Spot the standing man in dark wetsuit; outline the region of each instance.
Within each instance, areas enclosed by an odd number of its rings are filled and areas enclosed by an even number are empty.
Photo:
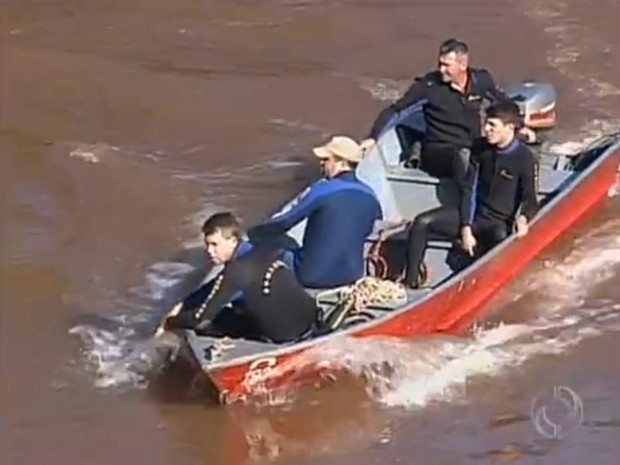
[[[514,136],[520,120],[519,110],[514,102],[506,100],[488,107],[484,129],[486,141],[475,142],[472,152],[471,163],[459,208],[444,206],[422,213],[416,217],[409,232],[405,284],[411,287],[418,287],[419,272],[430,233],[451,238],[460,237],[463,249],[472,257],[477,252],[484,253],[507,237],[514,227],[518,236],[524,236],[528,230],[528,224],[539,208],[537,197],[538,163],[533,153]]]
[[[364,156],[364,151],[358,143],[346,136],[335,136],[325,145],[314,149],[315,155],[319,158],[325,178],[315,183],[299,196],[291,208],[276,215],[267,222],[250,229],[248,234],[253,242],[274,241],[293,249],[295,273],[301,284],[308,288],[331,288],[351,284],[364,276],[364,242],[372,231],[375,221],[382,218],[381,206],[373,190],[356,176],[355,169]],[[307,222],[301,248],[295,244],[285,244],[286,232],[303,220]]]
[[[318,311],[314,300],[298,283],[293,273],[282,260],[282,252],[270,247],[254,245],[242,240],[242,231],[238,220],[230,213],[218,213],[207,219],[202,228],[207,253],[213,263],[225,266],[212,283],[201,288],[168,314],[160,330],[179,329],[194,329],[199,334],[249,337],[239,329],[251,328],[249,336],[263,338],[279,343],[295,340],[308,333],[317,321]],[[245,317],[250,325],[236,323],[234,312],[240,309],[242,314],[236,317]],[[236,308],[224,308],[234,300]]]
[[[368,138],[361,143],[365,148],[370,148],[393,115],[417,103],[422,104],[426,130],[422,144],[420,169],[435,177],[453,179],[462,189],[470,152],[473,141],[481,136],[481,124],[484,101],[493,102],[505,99],[505,94],[497,87],[491,74],[486,69],[470,67],[468,46],[464,42],[454,39],[449,39],[440,45],[438,57],[438,69],[418,78],[398,101],[384,109],[375,120]],[[535,134],[530,128],[520,128],[520,133],[528,143],[535,142]]]

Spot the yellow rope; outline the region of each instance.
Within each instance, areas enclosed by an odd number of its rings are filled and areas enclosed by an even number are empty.
[[[400,284],[390,281],[368,276],[362,278],[352,285],[344,288],[340,291],[339,298],[339,305],[346,302],[353,305],[354,310],[358,312],[366,308],[370,305],[397,305],[405,302],[407,298],[405,288]]]

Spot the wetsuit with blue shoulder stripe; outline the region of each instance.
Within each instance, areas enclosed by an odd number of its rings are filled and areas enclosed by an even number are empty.
[[[463,225],[471,225],[475,219],[480,218],[499,221],[511,224],[518,210],[529,222],[540,208],[537,197],[537,188],[539,173],[539,164],[533,152],[519,140],[515,138],[508,146],[502,149],[496,148],[481,140],[475,143],[472,151],[471,166],[469,173],[468,187],[463,196],[461,206],[461,217]]]
[[[267,222],[251,229],[248,233],[250,237],[283,234],[302,221],[308,219],[301,247],[295,250],[294,266],[297,278],[307,288],[328,288],[351,284],[364,275],[364,263],[363,252],[365,240],[372,231],[375,221],[382,218],[381,206],[373,190],[359,179],[353,171],[347,171],[333,178],[319,181],[312,185],[291,209],[275,216]]]
[[[278,343],[295,340],[307,332],[317,321],[318,311],[313,298],[301,287],[293,273],[282,258],[282,251],[261,245],[246,246],[243,254],[238,254],[226,264],[221,272],[212,282],[207,296],[195,294],[194,303],[198,303],[199,298],[204,298],[202,302],[190,312],[186,311],[168,319],[166,323],[166,329],[193,329],[200,333],[206,331],[208,335],[212,324],[222,312],[233,311],[225,306],[234,301],[236,308],[242,310],[256,328],[258,335],[271,341]]]

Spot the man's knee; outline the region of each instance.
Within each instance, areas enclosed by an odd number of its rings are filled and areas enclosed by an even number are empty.
[[[467,177],[468,170],[470,169],[470,163],[471,153],[470,149],[466,148],[462,148],[455,153],[452,163],[452,168],[453,176],[454,180],[458,183],[464,183]]]
[[[456,162],[459,163],[460,167],[465,169],[469,166],[471,155],[471,150],[468,148],[462,148],[458,150],[458,153],[456,157]]]
[[[508,237],[508,233],[507,228],[503,225],[499,225],[487,228],[481,233],[481,238],[486,250],[488,250],[494,247],[503,241]]]
[[[508,237],[508,233],[507,228],[503,225],[502,225],[492,229],[492,241],[496,244],[498,244],[503,241]]]
[[[427,232],[429,227],[433,220],[433,216],[428,214],[424,213],[417,215],[412,224],[410,228],[410,234],[422,232],[423,233]]]

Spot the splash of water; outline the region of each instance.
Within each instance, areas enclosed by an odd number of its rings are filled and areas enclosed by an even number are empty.
[[[525,277],[514,286],[512,302],[527,296],[532,296],[545,302],[544,314],[551,314],[563,309],[568,305],[578,306],[583,305],[591,288],[599,283],[612,277],[616,271],[614,267],[620,262],[620,220],[612,220],[576,240],[570,253],[559,263],[549,260],[542,263],[543,269]],[[544,298],[551,295],[553,299]]]
[[[119,147],[113,146],[98,142],[93,144],[79,143],[70,151],[69,156],[81,159],[89,163],[100,163],[108,154],[121,151]]]
[[[115,387],[142,388],[146,386],[149,378],[164,368],[169,360],[175,358],[179,347],[179,340],[169,333],[159,338],[137,339],[135,332],[130,328],[121,328],[116,331],[110,331],[88,325],[79,325],[70,329],[69,333],[79,336],[84,344],[84,353],[95,373],[95,386],[101,388]]]
[[[393,102],[402,96],[411,83],[409,80],[397,80],[385,77],[379,78],[366,76],[341,73],[334,73],[334,75],[348,78],[354,80],[358,84],[360,88],[369,93],[373,99],[383,102]]]
[[[320,358],[336,360],[349,371],[365,379],[368,395],[380,404],[390,407],[423,407],[434,401],[457,401],[462,398],[468,381],[477,376],[486,375],[496,375],[509,368],[542,354],[559,354],[586,338],[600,335],[605,331],[620,331],[620,304],[606,308],[591,308],[577,311],[571,316],[557,316],[553,318],[541,318],[526,324],[501,325],[491,329],[476,329],[472,339],[463,340],[439,338],[415,342],[404,342],[399,340],[379,339],[364,341],[342,339],[327,347],[321,348]]]
[[[80,338],[83,345],[82,353],[87,361],[88,368],[94,373],[94,385],[101,388],[142,388],[146,386],[149,378],[165,367],[170,359],[174,359],[180,346],[180,342],[176,336],[169,334],[156,338],[144,335],[145,326],[152,332],[154,312],[139,310],[134,312],[122,312],[109,319],[102,319],[96,324],[78,324],[70,329],[69,333]],[[146,275],[144,285],[129,291],[143,302],[154,304],[166,299],[166,294],[179,285],[193,268],[189,264],[178,262],[164,262],[154,264]]]

